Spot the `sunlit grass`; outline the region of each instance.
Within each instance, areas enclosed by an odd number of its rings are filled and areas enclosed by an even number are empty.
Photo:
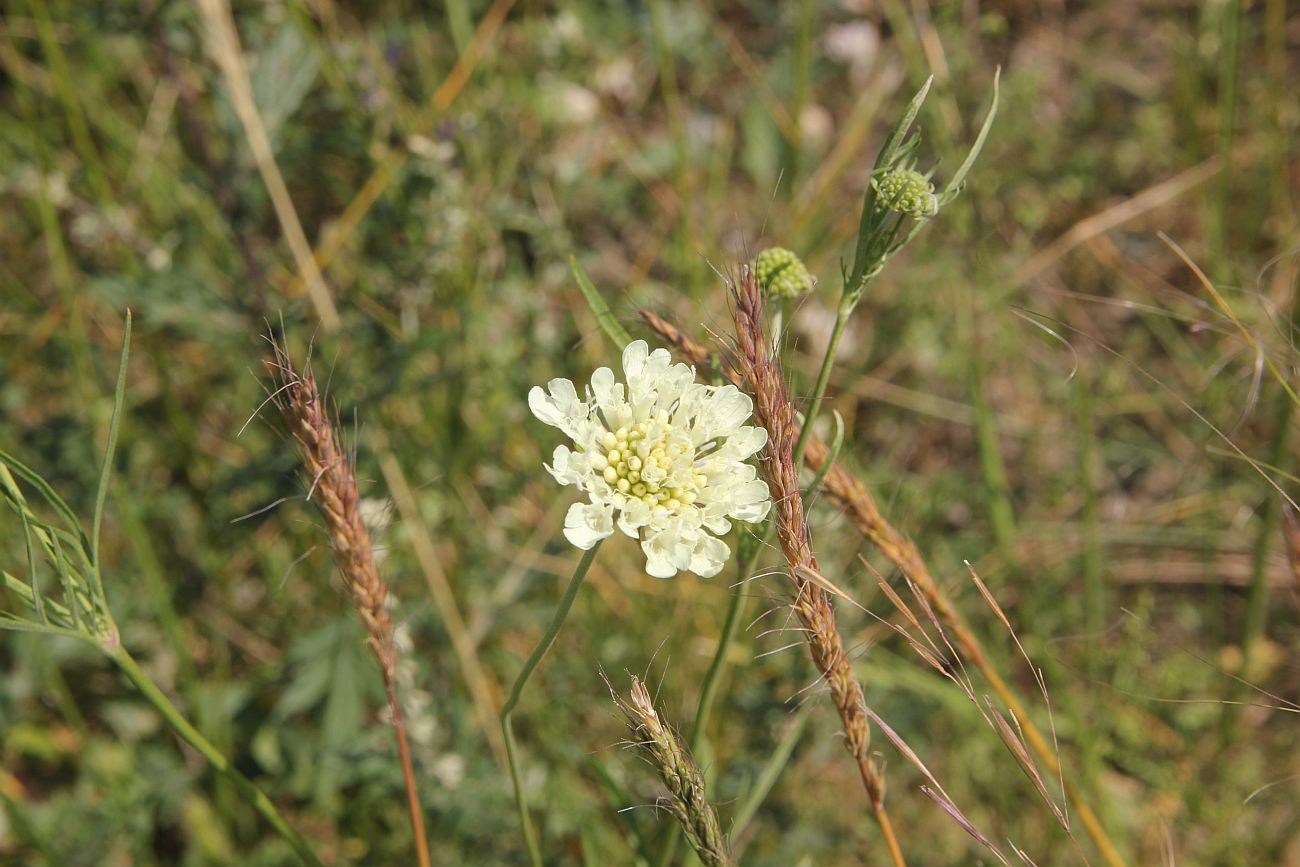
[[[652,338],[636,310],[650,308],[724,356],[732,318],[721,278],[771,245],[798,252],[819,286],[790,310],[783,368],[799,407],[813,395],[883,132],[932,73],[917,159],[942,191],[974,142],[1000,65],[1000,113],[963,191],[873,281],[841,335],[814,432],[829,441],[843,419],[841,461],[916,545],[1040,730],[1055,738],[1069,775],[1131,864],[1271,864],[1293,845],[1296,614],[1285,495],[1294,496],[1295,154],[1286,4],[1098,4],[1060,14],[971,4],[881,4],[880,17],[819,3],[714,8],[666,0],[643,7],[450,2],[444,14],[306,3],[235,8],[250,90],[287,196],[270,193],[248,142],[247,114],[198,7],[18,3],[0,21],[0,452],[16,460],[0,525],[1,610],[76,633],[105,610],[143,677],[331,863],[411,864],[411,832],[382,689],[279,424],[255,414],[267,322],[313,350],[366,498],[396,501],[395,522],[375,534],[426,705],[408,724],[434,863],[515,864],[526,859],[494,711],[546,625],[577,560],[557,533],[567,504],[538,469],[551,450],[523,401],[529,385],[613,363],[608,334]],[[599,677],[634,672],[691,745],[733,852],[744,864],[859,863],[881,853],[831,708],[789,633],[778,551],[755,546],[752,579],[649,579],[634,543],[610,539],[516,718],[528,755],[523,777],[544,850],[559,863],[653,863],[676,826],[649,805],[662,793],[652,771],[615,746],[627,735]],[[23,634],[0,641],[0,863],[296,863],[291,849],[239,789],[169,734],[170,719],[124,680],[96,640]],[[1074,863],[1074,845],[978,710],[889,627],[846,603],[836,609],[869,705],[914,750],[977,829],[1045,864]],[[893,822],[913,864],[968,864],[984,850],[918,789],[925,777],[879,735]],[[898,573],[821,494],[809,511],[822,572],[878,617],[898,616],[859,553],[910,602]],[[1030,669],[968,576],[964,559],[986,583],[1048,686],[1050,721]],[[310,252],[339,315],[333,328],[311,299]],[[135,319],[118,412],[113,399],[128,306]],[[744,612],[715,671],[715,651],[736,597]],[[704,732],[692,732],[704,682],[712,684]],[[285,240],[288,205],[309,250]],[[1082,851],[1100,861],[1070,810]],[[121,424],[111,467],[102,447]]]

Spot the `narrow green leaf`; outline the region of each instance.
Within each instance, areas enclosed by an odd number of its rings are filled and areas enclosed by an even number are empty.
[[[0,612],[0,630],[19,632],[47,634],[86,639],[86,634],[54,625],[28,621],[6,612]]]
[[[633,340],[630,335],[617,320],[599,292],[590,280],[586,272],[576,258],[571,256],[571,268],[586,301],[601,328],[614,344],[619,353]]]
[[[132,315],[128,308],[126,315],[123,340],[114,397],[114,402],[105,452],[96,496],[91,535],[91,557],[97,582],[102,582],[100,574],[99,542],[102,519],[108,493],[123,407],[132,322]],[[102,597],[102,585],[99,591]]]
[[[933,83],[933,74],[926,81],[917,93],[913,97],[904,113],[891,129],[878,155],[875,165],[875,170],[883,169],[892,163],[911,126],[915,121]]]
[[[0,449],[0,464],[33,486],[41,495],[60,515],[72,531],[81,532],[79,521],[71,508],[54,490],[47,481],[15,456]],[[18,502],[25,504],[25,499],[7,472],[0,472],[0,479]]]
[[[845,427],[843,418],[838,411],[832,410],[836,428],[825,462],[808,487],[804,495],[805,503],[814,499],[826,476],[838,457],[845,440]]]
[[[27,582],[6,571],[1,571],[0,575],[4,577],[4,584],[27,605],[34,607],[30,586]],[[65,627],[72,622],[72,618],[66,607],[56,601],[48,599],[44,603],[55,626]],[[4,616],[16,617],[10,612],[0,612]]]
[[[44,608],[43,597],[39,585],[34,546],[31,539],[33,531],[25,508],[17,509],[22,522],[25,551],[29,574],[29,578],[32,596],[32,603],[36,614],[41,623],[49,623]]]
[[[964,183],[964,179],[976,160],[984,145],[991,128],[997,112],[999,101],[1000,65],[995,73],[993,85],[993,94],[990,106],[978,135],[967,156],[940,196],[940,205],[949,201],[959,193]]]

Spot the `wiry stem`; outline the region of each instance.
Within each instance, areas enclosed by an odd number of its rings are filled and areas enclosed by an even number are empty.
[[[119,645],[110,654],[120,669],[146,699],[160,714],[175,733],[199,752],[212,767],[230,781],[257,811],[288,841],[304,864],[314,867],[323,867],[322,863],[302,836],[288,824],[265,793],[232,765],[229,759],[191,724],[143,671],[123,646]]]
[[[828,386],[830,376],[837,353],[840,340],[855,305],[842,301],[837,308],[836,317],[815,385],[805,412],[805,423],[801,429],[793,451],[792,461],[796,467],[800,466],[811,435],[813,425]]]
[[[517,745],[512,722],[512,714],[529,679],[552,645],[570,610],[600,545],[598,541],[591,549],[585,551],[542,638],[525,663],[512,688],[510,695],[501,710],[500,718],[517,808],[526,845],[532,865],[539,867],[543,865],[538,840],[529,815],[526,793],[522,785],[517,761]]]
[[[716,649],[701,684],[696,714],[691,729],[688,742],[689,748],[699,752],[706,739],[706,730],[711,717],[715,699],[721,684],[721,676],[731,646],[739,630],[747,598],[746,589],[757,568],[756,553],[760,548],[756,545],[751,556],[738,555],[737,562],[740,579],[737,585],[733,588]],[[660,850],[657,862],[658,867],[665,867],[673,861],[680,839],[679,835],[672,833],[667,836]],[[769,522],[763,532],[763,540],[767,539],[771,526]]]
[[[752,272],[746,267],[732,288],[737,338],[738,372],[755,401],[755,418],[769,432],[762,468],[772,490],[777,535],[788,565],[795,596],[791,604],[803,627],[812,659],[827,685],[842,722],[846,747],[855,760],[877,820],[883,818],[882,831],[889,826],[884,808],[885,784],[870,752],[870,729],[861,685],[853,673],[838,630],[834,610],[825,591],[801,576],[802,570],[820,571],[813,551],[794,456],[798,428],[780,368],[772,358],[764,331],[762,292]],[[904,863],[895,844],[889,853],[895,865]],[[886,832],[887,842],[893,832]]]
[[[372,540],[361,515],[361,501],[350,454],[345,453],[326,408],[309,364],[301,373],[294,367],[284,348],[272,339],[274,357],[266,363],[273,377],[275,400],[298,447],[310,486],[309,498],[314,499],[325,521],[336,561],[367,635],[367,642],[379,663],[392,717],[419,867],[430,867],[427,839],[414,771],[396,687],[398,661],[388,590],[375,563]]]

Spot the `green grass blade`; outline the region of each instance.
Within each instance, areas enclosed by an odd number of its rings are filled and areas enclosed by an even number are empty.
[[[915,121],[933,83],[933,76],[930,76],[914,96],[903,114],[891,129],[877,157],[874,169],[878,170],[887,167],[892,163],[910,128]]]
[[[7,470],[0,464],[3,477],[3,487],[6,501],[18,515],[22,524],[25,555],[28,566],[28,576],[31,594],[31,602],[41,623],[49,622],[44,610],[44,601],[38,583],[35,551],[32,541],[33,529],[29,511]]]
[[[132,322],[132,315],[128,308],[125,322],[124,333],[114,397],[113,409],[101,472],[99,480],[92,523],[91,546],[91,555],[95,578],[102,598],[102,579],[100,573],[99,542],[102,519],[108,493],[124,401],[126,377]]]
[[[571,257],[570,262],[573,273],[588,305],[601,328],[614,344],[617,350],[621,352],[632,340],[630,335],[617,320],[601,295],[589,278],[582,266],[575,257]]]
[[[7,452],[0,450],[0,469],[7,470],[0,473],[0,479],[17,502],[25,504],[26,500],[9,475],[9,471],[31,484],[41,495],[60,515],[71,529],[77,533],[81,533],[80,523],[72,509],[54,490],[45,479],[20,460]]]
[[[949,201],[961,191],[966,176],[982,150],[997,113],[999,101],[1000,67],[995,73],[992,100],[984,121],[974,143],[965,159],[945,188],[940,197],[940,205]]]

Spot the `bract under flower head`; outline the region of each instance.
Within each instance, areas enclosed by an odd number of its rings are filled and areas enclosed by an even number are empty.
[[[666,349],[649,350],[645,340],[632,341],[621,357],[626,383],[617,382],[610,368],[597,368],[582,398],[571,380],[557,379],[529,391],[529,406],[536,417],[568,434],[575,447],[557,446],[547,469],[561,484],[576,486],[588,499],[571,507],[565,519],[565,535],[572,544],[586,551],[616,528],[640,541],[650,576],[669,577],[686,570],[707,578],[719,572],[731,552],[719,536],[729,532],[732,519],[753,523],[765,518],[771,505],[768,489],[747,460],[766,445],[766,430],[745,424],[752,412],[752,400],[733,386],[709,386],[696,383],[693,369],[684,363],[673,364]]]

